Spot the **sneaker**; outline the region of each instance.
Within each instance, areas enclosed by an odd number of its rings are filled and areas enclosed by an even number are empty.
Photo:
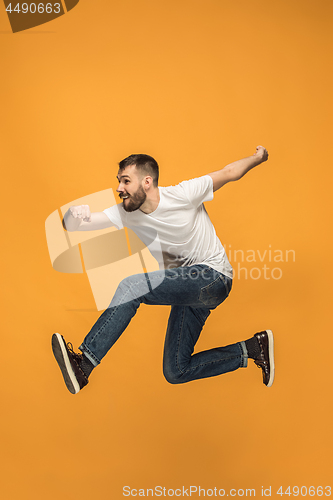
[[[67,389],[73,394],[77,394],[82,388],[88,384],[88,379],[82,370],[80,366],[82,359],[82,355],[78,354],[73,351],[73,347],[71,343],[66,344],[64,338],[60,334],[56,333],[52,337],[52,347],[54,355],[62,373]]]
[[[262,369],[263,378],[263,382],[268,388],[273,384],[274,378],[275,369],[274,362],[274,347],[273,334],[271,330],[267,330],[255,334],[254,336],[258,340],[261,352],[260,356],[254,360],[255,364]]]

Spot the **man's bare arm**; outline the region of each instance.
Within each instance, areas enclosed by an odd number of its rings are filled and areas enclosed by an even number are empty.
[[[213,181],[213,191],[217,190],[227,183],[238,180],[246,174],[250,170],[256,166],[268,160],[268,153],[266,149],[262,146],[257,146],[255,154],[249,157],[239,160],[227,165],[222,169],[218,171],[207,174],[212,177]]]
[[[114,226],[104,212],[97,212],[91,213],[88,205],[82,205],[80,206],[73,206],[68,209],[64,216],[62,223],[64,228],[68,231],[87,231],[94,230],[103,229]]]

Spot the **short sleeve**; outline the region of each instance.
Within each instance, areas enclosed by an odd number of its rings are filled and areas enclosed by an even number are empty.
[[[122,209],[117,205],[113,205],[112,207],[108,208],[103,211],[107,216],[109,218],[113,225],[117,227],[117,229],[121,229],[123,228],[125,224],[124,217],[121,212]]]
[[[181,182],[178,186],[181,186],[187,198],[193,206],[197,207],[201,204],[207,201],[211,201],[214,197],[213,192],[213,179],[208,175],[206,175],[201,177]]]

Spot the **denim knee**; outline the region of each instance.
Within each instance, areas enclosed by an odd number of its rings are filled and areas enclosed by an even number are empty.
[[[163,369],[163,374],[166,380],[171,384],[178,384],[183,383],[182,376],[183,378],[183,374],[180,370],[176,370],[169,368],[171,367],[166,367],[164,364]]]
[[[137,307],[142,300],[142,297],[148,293],[149,291],[148,285],[146,279],[141,276],[135,275],[124,278],[119,284],[112,300],[110,306],[111,307],[126,303],[134,300],[138,301]]]
[[[121,280],[119,284],[118,285],[116,292],[120,292],[125,293],[129,291],[132,288],[133,284],[133,280],[131,280],[132,276],[130,276]]]

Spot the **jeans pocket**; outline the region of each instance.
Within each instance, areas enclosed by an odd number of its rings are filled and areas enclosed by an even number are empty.
[[[221,275],[211,283],[201,289],[200,293],[199,300],[205,304],[205,305],[215,307],[221,303],[226,299],[230,292],[232,283],[231,279],[224,276],[225,275]]]

